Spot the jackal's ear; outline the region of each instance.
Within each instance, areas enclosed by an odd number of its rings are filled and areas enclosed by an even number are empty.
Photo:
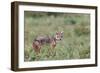
[[[63,33],[63,31],[60,32]]]

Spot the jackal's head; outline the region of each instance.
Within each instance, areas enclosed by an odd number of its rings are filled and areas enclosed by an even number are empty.
[[[55,38],[57,39],[55,40],[59,40],[57,41],[62,40],[63,36],[63,31],[59,32],[56,32]]]

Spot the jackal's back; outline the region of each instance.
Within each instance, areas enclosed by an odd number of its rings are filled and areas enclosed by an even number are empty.
[[[50,43],[51,41],[51,37],[47,36],[39,36],[35,38],[34,41],[37,41],[41,44]]]

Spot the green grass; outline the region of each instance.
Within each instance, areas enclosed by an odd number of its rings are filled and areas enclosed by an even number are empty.
[[[25,20],[24,18],[25,25],[24,36],[25,34],[24,38],[25,42],[24,59],[26,61],[33,61],[40,60],[38,61],[42,60],[40,61],[47,60],[62,60],[67,59],[65,60],[70,59],[83,59],[90,58],[90,15],[88,14],[80,14],[64,13],[53,13],[47,12],[49,13],[43,12],[31,12],[25,11]],[[32,43],[35,37],[42,34],[45,35],[49,35],[51,36],[57,32],[55,31],[64,31],[63,40],[58,42],[56,47],[54,49],[51,55],[49,53],[50,46],[48,45],[43,45],[40,53],[39,56],[36,55],[32,47]]]

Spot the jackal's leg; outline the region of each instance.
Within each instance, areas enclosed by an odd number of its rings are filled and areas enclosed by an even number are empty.
[[[33,44],[33,48],[34,50],[37,54],[40,53],[41,46],[39,42],[38,41],[34,41]]]
[[[41,46],[39,44],[35,49],[36,54],[38,55],[40,52]]]
[[[40,48],[39,48],[35,50],[35,55],[36,59],[34,60],[39,60],[40,58]]]
[[[39,60],[40,56],[39,55],[41,48],[41,46],[39,42],[35,41],[33,44],[33,47],[35,52],[36,60]]]
[[[56,43],[54,41],[52,44],[51,42],[50,49],[50,55],[53,56],[55,55],[55,49]]]

